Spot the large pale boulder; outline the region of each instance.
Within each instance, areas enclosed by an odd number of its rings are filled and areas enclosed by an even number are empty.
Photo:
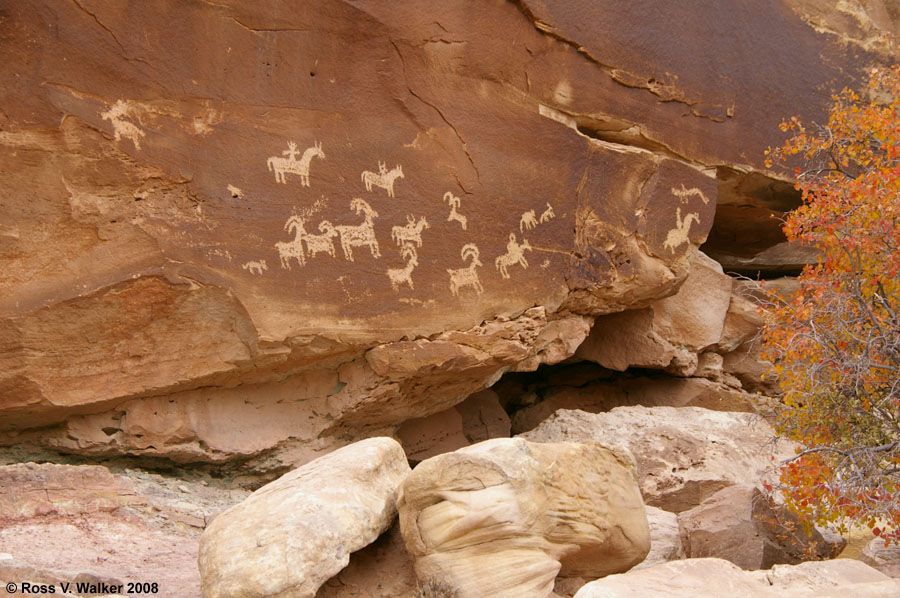
[[[678,515],[652,506],[646,507],[651,539],[650,551],[645,559],[634,568],[643,568],[670,561],[685,558],[685,553],[679,530]]]
[[[403,484],[398,501],[401,529],[420,581],[437,580],[457,590],[459,598],[517,598],[523,596],[542,598],[552,595],[556,575],[594,577],[628,569],[645,558],[650,546],[648,524],[637,483],[633,459],[627,451],[595,443],[531,443],[519,438],[490,440],[421,462]]]
[[[752,598],[846,598],[850,597],[881,598],[893,598],[900,594],[900,584],[868,566],[852,559],[837,559],[832,561],[803,563],[799,565],[777,565],[770,571],[744,571],[731,562],[714,558],[697,558],[669,562],[608,577],[586,584],[575,594],[575,598],[716,598],[729,597]]]
[[[616,407],[611,412],[591,414],[576,410],[560,410],[533,430],[520,436],[534,442],[581,442],[591,440],[618,444],[628,448],[636,459],[642,494],[646,503],[676,513],[692,508],[722,488],[735,484],[756,484],[771,464],[771,457],[794,454],[785,444],[773,446],[772,440],[774,433],[771,426],[758,414],[713,411],[697,407]]]
[[[756,487],[747,485],[734,485],[721,490],[693,508],[678,514],[677,521],[685,556],[689,558],[710,557],[726,559],[747,570],[767,569],[776,564],[794,564],[813,559],[825,560],[836,557],[848,542],[836,534],[824,534],[814,527],[807,532],[799,519],[783,506],[776,505]]]
[[[204,598],[287,596],[294,598],[313,598],[323,583],[347,566],[351,553],[371,543],[389,527],[395,516],[397,488],[409,472],[405,454],[397,442],[388,438],[371,438],[340,449],[304,465],[256,491],[244,501],[217,516],[201,536],[198,561]]]

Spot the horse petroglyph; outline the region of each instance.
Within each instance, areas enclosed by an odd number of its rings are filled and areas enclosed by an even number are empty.
[[[114,131],[114,139],[119,142],[123,137],[131,140],[136,150],[141,150],[140,138],[145,136],[145,133],[132,122],[124,119],[127,118],[133,118],[132,113],[132,106],[126,101],[119,99],[107,111],[99,113],[103,120],[109,120],[113,127]]]
[[[544,223],[548,222],[555,217],[555,213],[552,207],[548,201],[547,205],[547,209],[541,214],[539,221],[540,223]]]
[[[461,258],[463,262],[470,260],[468,267],[457,269],[447,269],[450,279],[449,283],[451,292],[454,296],[458,296],[460,289],[469,286],[473,287],[478,295],[482,294],[484,290],[477,273],[476,268],[483,265],[479,258],[479,249],[473,242],[465,245],[461,248]]]
[[[523,232],[523,228],[529,230],[533,229],[538,223],[536,216],[535,210],[533,209],[523,213],[520,219],[520,233]]]
[[[287,157],[272,156],[267,159],[268,171],[274,171],[276,182],[286,184],[286,174],[292,174],[299,175],[301,179],[301,185],[310,187],[309,172],[310,163],[313,157],[318,157],[325,160],[325,155],[322,150],[321,143],[317,142],[313,146],[306,149],[299,161],[296,157],[298,153],[296,142],[288,141],[288,150],[282,151],[282,154]]]
[[[377,173],[370,171],[363,171],[361,175],[361,180],[365,183],[366,191],[371,192],[373,186],[381,187],[387,191],[389,197],[395,197],[394,190],[394,183],[397,178],[404,178],[402,168],[399,164],[389,171],[387,171],[385,163],[379,161],[379,172]]]
[[[379,258],[381,254],[374,230],[374,219],[379,215],[369,204],[360,198],[353,198],[350,205],[357,215],[365,214],[363,223],[355,226],[343,225],[335,227],[341,238],[341,244],[345,257],[349,261],[353,262],[352,247],[369,246],[373,258]]]
[[[248,270],[250,274],[262,275],[264,271],[268,270],[268,268],[265,259],[257,261],[249,261],[241,265],[242,269]]]
[[[525,250],[531,251],[532,249],[527,239],[523,239],[523,243],[519,244],[514,233],[510,233],[506,253],[497,257],[495,261],[495,265],[499,270],[502,277],[506,279],[510,278],[508,271],[509,266],[517,264],[521,265],[523,269],[528,269],[528,263],[524,255]]]
[[[413,215],[407,215],[408,224],[404,226],[394,226],[392,229],[392,239],[400,246],[413,243],[418,247],[422,246],[421,234],[423,230],[430,228],[425,216],[421,216],[417,223]]]
[[[401,250],[401,254],[402,258],[407,260],[406,267],[399,269],[388,269],[387,274],[391,282],[392,289],[397,293],[401,284],[406,283],[410,289],[414,289],[413,282],[411,278],[412,271],[418,264],[417,257],[417,253],[414,247],[410,244],[405,244]]]
[[[704,195],[700,189],[695,187],[689,189],[685,188],[684,184],[681,184],[681,189],[672,188],[671,191],[674,195],[680,199],[682,203],[687,202],[688,198],[692,196],[697,196],[702,200],[705,205],[708,205],[709,199]]]
[[[459,213],[458,210],[461,203],[460,198],[455,196],[449,191],[443,195],[444,200],[450,205],[451,209],[447,221],[456,221],[460,223],[462,230],[466,230],[467,226],[467,220],[466,216]]]
[[[692,223],[700,221],[698,213],[688,213],[682,221],[680,206],[676,210],[676,228],[669,231],[663,244],[664,248],[669,249],[673,254],[677,247],[689,241],[688,236],[690,228]]]

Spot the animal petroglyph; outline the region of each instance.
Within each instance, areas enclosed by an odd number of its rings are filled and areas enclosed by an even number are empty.
[[[394,184],[397,178],[404,178],[402,168],[399,164],[389,171],[387,171],[385,163],[379,161],[379,172],[377,173],[370,171],[363,171],[361,175],[361,180],[365,183],[366,191],[371,192],[373,186],[381,187],[387,191],[389,197],[394,197]]]
[[[688,198],[692,196],[697,196],[702,200],[704,204],[708,205],[709,199],[704,195],[700,189],[695,187],[689,189],[685,188],[684,184],[681,184],[681,189],[672,188],[671,192],[683,202],[687,202]]]
[[[688,242],[688,235],[692,223],[700,221],[698,213],[688,213],[686,217],[682,220],[680,207],[676,209],[676,228],[669,231],[663,245],[667,249],[674,253],[676,248],[681,245]]]
[[[109,120],[113,127],[114,131],[114,138],[117,142],[123,138],[130,139],[134,145],[136,150],[141,150],[140,138],[145,136],[145,133],[132,122],[124,119],[129,118],[133,118],[132,113],[132,106],[127,102],[120,99],[115,102],[107,111],[99,113],[103,120]]]
[[[252,274],[262,275],[264,271],[268,270],[268,268],[265,260],[261,260],[257,261],[249,261],[241,265],[242,269],[248,270]]]
[[[413,282],[411,276],[413,270],[418,265],[416,249],[411,245],[408,244],[403,246],[401,253],[402,258],[407,260],[406,267],[399,269],[388,269],[387,274],[391,282],[392,290],[399,291],[400,285],[406,283],[412,289],[414,289]]]
[[[421,232],[425,229],[430,228],[425,216],[419,218],[418,223],[413,215],[407,215],[408,224],[404,226],[394,226],[392,229],[392,239],[401,247],[407,244],[414,244],[418,247],[422,246]]]
[[[524,255],[525,250],[531,251],[532,249],[527,239],[523,239],[523,243],[519,244],[514,233],[510,233],[506,253],[497,257],[495,261],[495,265],[499,270],[502,277],[506,279],[510,278],[508,271],[509,266],[517,264],[521,265],[523,269],[528,269],[528,263]]]
[[[286,222],[284,228],[285,230],[294,232],[295,236],[293,240],[289,242],[276,242],[275,245],[280,257],[281,267],[290,270],[291,268],[291,259],[296,259],[300,266],[305,265],[305,255],[302,244],[304,231],[303,226],[303,219],[293,214]]]
[[[551,205],[547,202],[547,208],[541,215],[539,221],[540,223],[544,223],[548,222],[555,217],[555,213]]]
[[[467,267],[459,269],[447,269],[450,279],[449,283],[451,292],[454,296],[458,296],[460,289],[469,286],[473,287],[478,295],[482,294],[484,290],[477,273],[476,268],[483,265],[479,258],[479,249],[475,244],[470,243],[463,246],[461,250],[461,258],[464,262],[471,259]]]
[[[528,211],[523,213],[520,219],[520,232],[523,232],[523,228],[529,230],[533,229],[538,223],[535,211],[536,210],[532,209]]]
[[[335,227],[341,238],[341,244],[345,257],[349,261],[353,262],[352,247],[369,246],[373,258],[379,258],[381,254],[374,230],[374,219],[378,216],[377,212],[370,207],[368,203],[359,198],[353,198],[350,205],[357,215],[365,214],[363,223],[355,226],[343,225]]]
[[[444,200],[450,205],[451,209],[447,221],[456,221],[460,223],[462,230],[466,230],[467,226],[467,220],[466,216],[459,213],[458,210],[461,203],[460,198],[453,195],[452,193],[448,191],[443,196]]]
[[[228,191],[231,194],[232,198],[241,199],[244,197],[243,191],[239,188],[230,184],[226,186]]]
[[[307,251],[309,252],[310,257],[314,257],[319,253],[324,252],[328,254],[332,257],[336,257],[333,240],[338,234],[337,230],[329,221],[325,220],[319,224],[318,229],[321,234],[305,234],[303,238],[306,244]]]
[[[268,158],[267,162],[268,170],[275,172],[275,176],[276,182],[286,184],[286,175],[291,174],[300,175],[302,186],[310,186],[309,173],[310,163],[313,157],[318,157],[325,160],[325,155],[322,150],[321,143],[316,142],[313,146],[306,149],[299,161],[296,157],[298,153],[296,142],[288,141],[288,150],[282,151],[282,154],[287,157],[272,156]]]

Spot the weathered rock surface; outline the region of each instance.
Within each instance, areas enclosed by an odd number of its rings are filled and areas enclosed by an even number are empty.
[[[859,560],[889,576],[895,578],[900,578],[900,547],[895,543],[887,546],[883,538],[878,537],[873,539],[864,547],[859,556]]]
[[[796,564],[811,559],[823,560],[835,558],[847,544],[846,540],[835,534],[824,535],[815,528],[806,533],[798,519],[785,508],[775,505],[756,487],[745,485],[734,485],[721,490],[693,508],[678,514],[677,521],[685,556],[689,558],[712,557],[725,559],[746,570],[768,569],[777,564]]]
[[[374,542],[351,555],[349,565],[323,585],[316,594],[316,598],[414,598],[417,586],[417,582],[412,563],[406,551],[399,525],[396,523]]]
[[[679,531],[678,515],[652,506],[646,507],[651,539],[651,548],[646,558],[634,568],[643,568],[670,561],[685,558],[685,553]]]
[[[403,421],[445,410],[510,370],[528,370],[569,357],[589,317],[643,306],[674,291],[711,227],[717,200],[715,168],[732,166],[768,180],[762,160],[783,115],[822,116],[827,88],[853,84],[884,48],[858,43],[859,34],[888,26],[882,17],[858,30],[833,17],[792,10],[801,0],[783,0],[760,7],[729,1],[699,8],[643,2],[594,2],[423,3],[322,0],[313,9],[224,1],[185,6],[172,0],[117,7],[95,0],[66,3],[41,0],[3,6],[0,70],[0,363],[0,443],[35,443],[74,453],[155,455],[181,461],[224,461],[259,456],[249,467],[285,467],[365,435],[392,434]],[[721,77],[710,77],[707,56],[716,56]]]
[[[599,413],[609,411],[616,407],[638,405],[648,407],[664,406],[677,407],[691,406],[720,411],[754,412],[758,401],[751,395],[738,389],[702,378],[684,378],[661,375],[657,376],[639,375],[592,381],[579,386],[558,386],[541,389],[539,401],[532,405],[516,411],[512,419],[512,429],[514,433],[523,433],[536,427],[559,409],[577,409],[591,413]]]
[[[736,484],[757,484],[770,464],[772,455],[793,454],[785,445],[777,448],[782,452],[776,453],[771,443],[773,431],[770,425],[757,414],[720,412],[694,407],[635,407],[617,407],[608,413],[591,414],[576,410],[560,410],[533,430],[520,436],[534,442],[582,442],[591,440],[624,446],[630,450],[637,462],[641,491],[646,503],[676,513],[692,508],[722,488]]]
[[[493,439],[421,462],[403,484],[398,501],[401,529],[419,580],[435,579],[457,590],[460,598],[494,597],[499,598],[551,596],[557,574],[568,577],[595,577],[627,569],[644,559],[650,547],[649,531],[631,456],[624,450],[595,443],[534,444],[521,439]]]
[[[745,572],[729,561],[712,558],[697,558],[670,562],[607,577],[587,584],[575,594],[575,598],[720,598],[724,596],[739,596],[743,598],[843,598],[850,596],[873,598],[887,598],[898,595],[900,584],[868,566],[851,559],[838,559],[833,561],[804,563],[799,565],[777,565],[770,571]]]
[[[304,465],[259,489],[243,502],[218,515],[201,536],[198,561],[204,598],[232,597],[249,598],[275,596],[314,597],[323,583],[348,565],[350,553],[371,543],[390,526],[396,514],[397,489],[410,470],[405,456],[398,442],[388,438],[371,438],[345,447]]]

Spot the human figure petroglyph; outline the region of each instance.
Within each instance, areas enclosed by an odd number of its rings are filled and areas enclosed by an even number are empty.
[[[680,206],[676,210],[676,228],[669,231],[663,244],[664,248],[669,249],[673,254],[677,247],[689,241],[688,236],[690,228],[692,223],[700,221],[698,213],[688,213],[682,221]]]
[[[325,155],[319,142],[315,142],[313,146],[306,149],[299,161],[296,157],[298,153],[296,142],[288,141],[288,150],[282,151],[282,155],[287,157],[272,156],[268,158],[267,163],[268,170],[275,172],[276,182],[286,184],[286,174],[293,174],[299,175],[301,179],[301,185],[309,187],[310,185],[309,173],[310,163],[313,157],[318,157],[325,160]]]
[[[414,289],[413,282],[411,278],[411,273],[418,264],[417,257],[417,253],[414,247],[410,244],[405,244],[401,250],[401,257],[407,260],[407,264],[404,268],[396,269],[388,269],[387,274],[391,282],[392,290],[398,291],[401,284],[405,283],[409,285],[410,289]]]
[[[671,192],[680,199],[682,203],[687,202],[688,198],[692,196],[697,196],[702,200],[704,204],[708,205],[709,199],[702,192],[699,188],[695,187],[689,189],[685,188],[684,184],[681,184],[681,189],[671,188]]]
[[[524,255],[525,250],[531,251],[532,249],[527,239],[523,239],[523,243],[519,244],[514,233],[510,233],[506,253],[496,258],[495,265],[499,270],[503,278],[510,278],[508,271],[509,266],[517,264],[521,265],[524,269],[528,269],[528,263]]]
[[[461,204],[460,198],[455,196],[449,191],[443,195],[444,201],[448,202],[451,208],[447,221],[455,221],[459,222],[463,230],[466,230],[467,226],[467,220],[466,216],[459,213],[458,210]]]
[[[379,172],[377,173],[370,171],[363,171],[361,175],[361,180],[365,183],[366,191],[371,192],[373,186],[381,187],[387,191],[389,197],[394,197],[394,183],[397,178],[405,178],[401,167],[399,164],[389,171],[386,168],[385,163],[379,161]]]
[[[538,224],[535,211],[536,210],[532,209],[528,211],[523,213],[520,219],[520,232],[523,232],[523,228],[528,230],[532,229]]]
[[[479,258],[480,253],[478,248],[474,243],[464,244],[461,250],[461,257],[462,261],[471,260],[467,267],[459,269],[447,269],[450,279],[449,283],[451,292],[454,296],[458,296],[460,289],[469,286],[473,287],[478,295],[482,294],[484,290],[477,273],[476,268],[483,265]]]
[[[129,103],[123,100],[119,99],[107,111],[99,113],[103,120],[109,120],[113,127],[114,131],[114,139],[119,142],[123,137],[131,140],[136,150],[141,150],[140,138],[145,136],[145,133],[133,123],[124,119],[132,116],[131,115],[132,108]]]
[[[392,239],[400,246],[409,243],[413,243],[418,247],[422,246],[421,232],[425,229],[431,228],[423,215],[417,222],[414,216],[410,214],[407,217],[408,224],[404,226],[394,226],[392,229]]]
[[[268,270],[268,268],[265,259],[257,261],[249,261],[241,265],[242,269],[248,270],[250,274],[262,275],[264,271]]]
[[[538,222],[543,223],[548,222],[555,217],[555,213],[552,207],[548,201],[547,205],[547,209],[542,213]]]
[[[365,213],[363,224],[354,226],[344,225],[334,227],[341,236],[341,244],[345,257],[349,261],[353,262],[352,247],[369,246],[373,258],[379,258],[381,254],[374,230],[374,218],[378,217],[378,213],[366,202],[360,198],[353,198],[350,205],[357,215]]]

